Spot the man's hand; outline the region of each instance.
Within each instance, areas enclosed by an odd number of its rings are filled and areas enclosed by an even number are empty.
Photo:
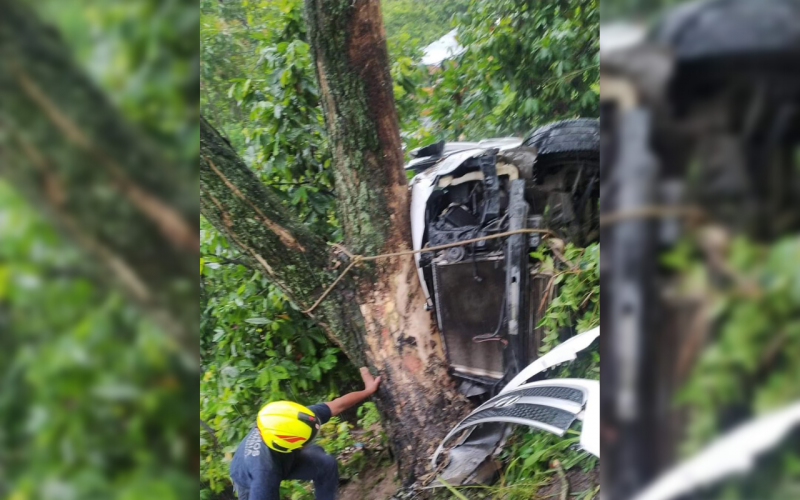
[[[370,395],[376,392],[381,381],[381,376],[373,377],[369,371],[367,367],[361,367],[360,370],[361,376],[364,383],[365,389]]]
[[[331,410],[333,417],[366,399],[376,392],[382,377],[373,377],[366,367],[360,367],[361,376],[364,383],[364,390],[350,393],[344,395],[331,401],[326,403]]]

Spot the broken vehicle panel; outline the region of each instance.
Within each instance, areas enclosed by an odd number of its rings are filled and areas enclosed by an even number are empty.
[[[449,462],[439,476],[450,484],[464,484],[468,481],[479,483],[490,480],[494,470],[487,464],[494,461],[487,459],[501,447],[501,442],[510,432],[508,425],[502,422],[488,422],[476,427],[469,428],[462,440],[449,451]],[[575,359],[578,353],[588,347],[599,337],[600,332],[599,327],[570,338],[533,362],[509,382],[499,393],[500,396],[518,388],[533,377],[550,368]],[[583,412],[584,422],[580,442],[582,449],[599,457],[600,452],[599,423],[600,418],[599,393],[588,396]],[[437,451],[437,455],[443,449],[444,441]],[[434,456],[434,464],[437,456]]]
[[[576,359],[577,353],[589,347],[600,334],[600,328],[598,327],[575,336],[558,345],[541,357],[536,360],[518,374],[498,393],[502,394],[518,387],[532,378],[539,373],[554,366]]]
[[[462,431],[481,424],[500,422],[531,426],[561,436],[579,418],[584,420],[584,432],[588,437],[581,437],[581,445],[589,452],[599,456],[599,382],[595,380],[577,379],[556,379],[529,383],[494,397],[476,409],[449,432],[437,449],[432,458],[432,465],[436,467],[436,462],[448,441]],[[591,406],[591,411],[586,411]]]

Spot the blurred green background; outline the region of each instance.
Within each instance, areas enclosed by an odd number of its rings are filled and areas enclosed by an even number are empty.
[[[186,498],[197,494],[197,372],[180,348],[119,293],[106,287],[96,263],[77,250],[68,239],[62,237],[32,204],[0,177],[0,498],[19,500],[42,498],[58,500],[91,499]],[[117,107],[122,115],[158,146],[177,168],[195,168],[198,143],[198,36],[199,14],[196,2],[172,0],[39,0],[28,4],[58,32],[78,62]]]

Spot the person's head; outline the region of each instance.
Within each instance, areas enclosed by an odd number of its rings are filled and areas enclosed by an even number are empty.
[[[300,448],[313,440],[319,429],[319,423],[313,413],[307,408],[297,403],[286,401],[278,401],[267,404],[258,412],[257,425],[262,438],[269,448],[278,452],[287,453]]]

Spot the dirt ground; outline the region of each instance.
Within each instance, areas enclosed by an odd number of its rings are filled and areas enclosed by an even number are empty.
[[[355,477],[339,488],[339,500],[385,500],[391,498],[399,486],[395,481],[397,471],[396,466],[393,464],[387,467],[369,468],[369,467],[362,471]]]
[[[368,467],[339,488],[339,500],[389,500],[399,490],[399,484],[396,480],[397,469],[394,463],[383,467]],[[531,498],[538,500],[558,500],[565,498],[576,500],[595,500],[599,498],[599,466],[585,473],[579,466],[565,472],[566,485],[560,476],[554,475],[549,483],[537,491]],[[429,496],[418,492],[413,498],[429,498]]]
[[[554,476],[550,483],[544,487],[539,489],[533,498],[544,500],[565,498],[587,500],[599,498],[599,491],[597,491],[597,495],[593,496],[590,492],[594,492],[599,484],[599,468],[596,467],[587,473],[583,472],[580,467],[575,467],[565,472],[565,476],[568,484],[566,485],[559,475]],[[564,492],[564,486],[568,487],[566,494]]]

